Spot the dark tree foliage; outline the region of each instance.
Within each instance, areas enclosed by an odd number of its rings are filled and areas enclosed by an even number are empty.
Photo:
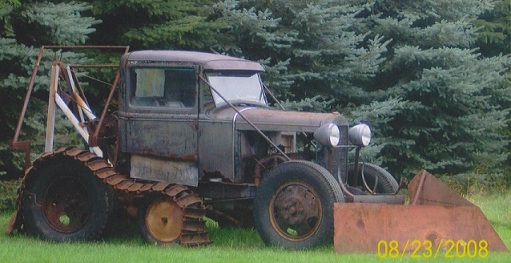
[[[376,73],[381,60],[381,54],[385,52],[387,43],[378,36],[368,38],[366,32],[358,32],[367,20],[357,18],[358,14],[369,8],[370,4],[353,4],[343,1],[292,1],[276,0],[272,1],[222,1],[214,6],[219,21],[224,21],[227,26],[221,31],[226,37],[216,45],[215,49],[225,53],[240,55],[263,62],[267,68],[266,81],[277,93],[281,99],[300,102],[289,104],[307,110],[332,110],[337,105],[347,105],[350,101],[350,97],[355,97],[362,92],[364,83]]]
[[[489,57],[498,55],[502,53],[507,54],[511,53],[511,0],[500,0],[495,2],[494,8],[481,14],[474,24],[480,27],[478,38],[478,45],[483,55]]]
[[[132,50],[141,49],[206,49],[215,42],[218,36],[215,34],[218,27],[217,23],[207,20],[210,13],[212,0],[159,0],[145,1],[123,0],[110,1],[94,0],[88,0],[94,6],[93,14],[104,22],[97,26],[97,31],[91,38],[90,43],[110,45],[129,45]]]
[[[91,6],[81,3],[74,2],[54,3],[43,1],[25,1],[21,4],[17,4],[17,1],[3,1],[0,13],[0,66],[0,118],[4,124],[0,128],[0,176],[15,177],[21,175],[23,164],[21,156],[8,150],[8,143],[13,137],[16,124],[19,116],[31,73],[41,45],[53,44],[58,45],[75,45],[85,43],[88,34],[94,32],[93,26],[101,21],[90,17],[80,15],[91,9]],[[49,83],[48,69],[55,54],[48,53],[41,65],[38,72],[39,77],[34,87],[34,91],[19,140],[31,140],[34,151],[39,154],[41,145],[44,141],[44,129],[46,121],[46,106],[48,98],[47,92]],[[68,145],[75,137],[69,135],[69,122],[58,122],[57,129],[62,135],[56,137],[56,143],[65,141]],[[66,57],[71,62],[85,62],[84,55],[67,52],[59,52],[58,56]]]
[[[510,57],[502,56],[483,58],[476,50],[477,29],[473,23],[478,15],[492,8],[490,1],[472,1],[381,1],[370,11],[374,14],[372,31],[392,40],[384,63],[372,86],[376,90],[384,91],[376,104],[381,104],[395,110],[392,118],[385,122],[380,122],[377,115],[367,116],[377,122],[376,129],[384,138],[380,155],[383,159],[384,163],[396,173],[407,176],[415,174],[421,167],[440,174],[462,174],[477,170],[479,173],[497,174],[509,155],[506,149],[509,139],[505,134],[509,117],[510,88],[506,79],[506,72],[511,64]],[[371,104],[366,104],[356,110],[362,115],[364,110],[371,110]]]

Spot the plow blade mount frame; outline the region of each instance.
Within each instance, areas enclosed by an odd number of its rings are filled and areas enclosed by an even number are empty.
[[[393,240],[398,243],[400,253],[409,253],[413,252],[426,242],[431,245],[433,251],[444,253],[453,246],[467,246],[469,250],[468,242],[487,242],[489,251],[499,251],[504,252],[508,250],[483,213],[478,207],[451,190],[435,177],[423,170],[409,183],[410,205],[362,203],[334,203],[334,243],[335,251],[339,253],[377,253],[380,242],[388,243]],[[421,253],[425,250],[421,247],[418,251]]]

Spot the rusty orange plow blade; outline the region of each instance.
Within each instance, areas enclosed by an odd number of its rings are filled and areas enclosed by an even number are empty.
[[[476,251],[481,248],[487,251],[508,251],[505,245],[482,212],[477,206],[451,190],[439,180],[423,169],[409,184],[410,205],[381,204],[365,203],[334,203],[334,245],[337,253],[378,253],[383,249],[389,250],[389,246],[393,246],[399,254],[418,252],[422,254],[431,252],[431,256],[444,255],[459,253],[463,252],[468,253]]]

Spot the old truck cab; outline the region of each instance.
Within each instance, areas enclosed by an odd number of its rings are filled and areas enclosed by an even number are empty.
[[[368,188],[375,192],[392,193],[398,189],[394,178],[381,168],[370,164],[364,164],[365,169],[360,168],[358,162],[350,163],[348,159],[348,151],[366,146],[369,142],[371,134],[368,126],[364,124],[349,128],[347,119],[338,113],[316,113],[289,111],[270,107],[261,76],[265,69],[257,62],[216,54],[186,51],[136,51],[124,55],[121,60],[120,109],[118,113],[120,158],[117,165],[120,170],[129,171],[130,178],[180,184],[195,188],[206,204],[212,208],[208,214],[223,224],[255,225],[266,243],[275,243],[294,248],[310,247],[332,236],[332,203],[352,200],[357,196],[363,196]],[[368,177],[364,176],[366,189],[362,187],[362,181],[356,180],[363,169]]]

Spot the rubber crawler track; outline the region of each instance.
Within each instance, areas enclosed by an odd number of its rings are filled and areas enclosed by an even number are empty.
[[[50,159],[68,156],[80,161],[91,170],[96,177],[114,189],[127,192],[142,194],[152,192],[159,192],[170,197],[180,206],[183,211],[183,223],[181,235],[178,239],[179,243],[186,246],[196,246],[211,243],[203,220],[206,210],[200,197],[194,193],[187,187],[183,185],[160,182],[137,181],[125,175],[116,172],[114,168],[105,160],[91,152],[77,148],[71,147],[65,147],[50,153],[45,153],[35,160],[30,168],[26,170],[24,178],[18,191],[17,208],[11,219],[7,228],[7,233],[12,233],[15,229],[21,232],[23,223],[19,212],[21,209],[23,192],[25,187],[25,182],[32,172],[36,170],[41,164]]]

